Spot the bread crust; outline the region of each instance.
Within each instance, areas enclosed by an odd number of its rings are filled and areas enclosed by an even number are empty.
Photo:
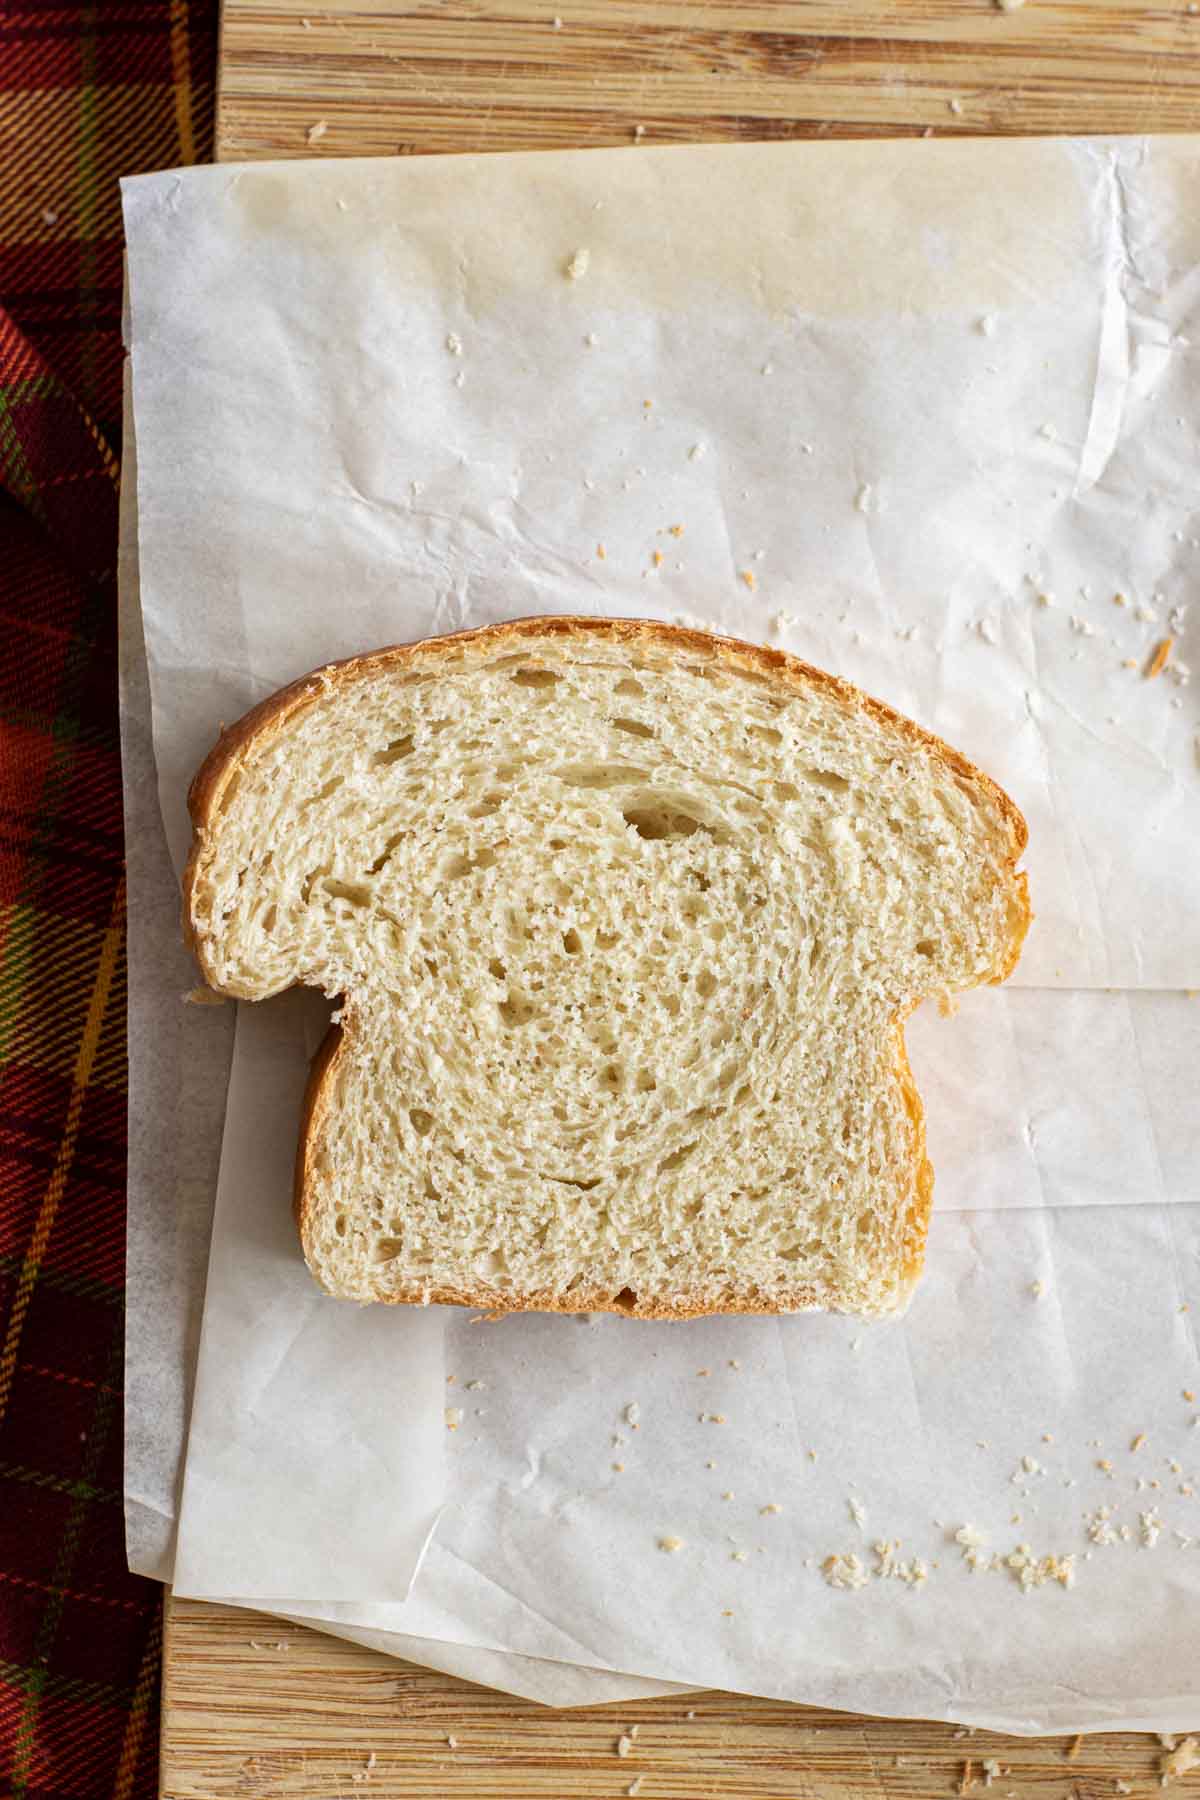
[[[995,810],[1008,828],[1010,846],[1002,865],[1014,899],[1007,944],[988,981],[1001,983],[1016,965],[1031,918],[1026,876],[1015,867],[1029,839],[1025,820],[1008,794],[955,748],[853,685],[779,649],[649,620],[554,615],[510,620],[469,631],[388,647],[327,665],[280,689],[223,731],[194,778],[187,797],[194,837],[183,879],[185,937],[210,985],[220,988],[193,919],[192,895],[207,849],[206,841],[229,785],[261,745],[287,729],[296,714],[331,690],[400,668],[451,666],[479,648],[503,647],[508,641],[589,642],[689,652],[736,672],[770,676],[788,689],[816,688],[895,731],[901,738],[938,758]],[[517,1297],[481,1286],[465,1289],[413,1284],[378,1298],[396,1303],[460,1305],[493,1313],[610,1311],[648,1320],[682,1320],[718,1312],[774,1314],[822,1308],[827,1298],[817,1289],[798,1289],[786,1307],[757,1288],[725,1291],[718,1296],[665,1302],[597,1290],[545,1291]],[[895,1020],[894,1073],[911,1129],[911,1196],[905,1217],[905,1261],[900,1273],[901,1309],[921,1272],[933,1190],[933,1171],[926,1154],[924,1113],[905,1047],[902,1015]],[[331,1028],[314,1059],[303,1106],[294,1181],[294,1211],[306,1259],[309,1251],[314,1152],[331,1099],[346,1036],[337,1026]]]

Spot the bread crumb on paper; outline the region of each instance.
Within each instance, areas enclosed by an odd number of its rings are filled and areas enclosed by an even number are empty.
[[[658,1538],[658,1547],[661,1552],[672,1554],[677,1553],[685,1547],[685,1542],[682,1538],[672,1535],[667,1535]]]
[[[754,592],[757,585],[757,578],[755,572],[751,569],[744,569],[740,571],[740,579],[747,588]]]
[[[1138,1452],[1144,1445],[1146,1441],[1146,1432],[1139,1431],[1133,1438],[1130,1443],[1130,1452]]]
[[[780,1504],[776,1502],[771,1502],[759,1507],[760,1516],[778,1515],[782,1512],[782,1508]]]
[[[1153,679],[1160,675],[1166,668],[1171,656],[1174,642],[1172,638],[1168,637],[1160,640],[1156,646],[1147,665],[1145,672],[1146,679]]]
[[[463,342],[458,333],[452,331],[446,334],[445,347],[451,356],[460,357],[463,353]]]
[[[848,1510],[853,1523],[860,1529],[865,1528],[866,1518],[866,1511],[862,1502],[854,1496],[849,1496],[847,1500]]]
[[[990,1787],[993,1781],[1001,1776],[1004,1772],[997,1758],[984,1758],[981,1764],[984,1780],[983,1784],[985,1788]]]
[[[447,1407],[444,1412],[445,1423],[447,1430],[454,1431],[460,1427],[463,1415],[463,1409],[456,1407]]]
[[[574,250],[566,260],[563,266],[563,271],[565,278],[571,281],[579,281],[587,274],[590,264],[590,250],[584,246]]]
[[[977,329],[981,335],[991,338],[995,335],[997,327],[997,320],[994,314],[984,314],[977,320]]]
[[[830,1554],[821,1565],[825,1580],[830,1587],[843,1590],[857,1590],[866,1586],[870,1578],[868,1570],[855,1552],[844,1554]]]
[[[639,1428],[640,1412],[640,1404],[636,1401],[631,1401],[624,1406],[623,1417],[625,1421],[631,1428],[635,1429]]]

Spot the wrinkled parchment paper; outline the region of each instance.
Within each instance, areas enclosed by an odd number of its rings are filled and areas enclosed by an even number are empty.
[[[1009,785],[1030,818],[1039,924],[1021,971],[1026,982],[1172,985],[1198,964],[1194,868],[1178,852],[1197,816],[1191,691],[1126,669],[1165,634],[1186,664],[1187,458],[1198,418],[1186,330],[1196,259],[1185,208],[1197,146],[1169,143],[863,146],[188,172],[128,184],[140,534],[158,777],[168,843],[183,852],[182,789],[217,722],[318,660],[372,643],[525,610],[683,613],[787,645],[872,687],[975,754]],[[974,996],[954,1022],[919,1021],[913,1042],[941,1181],[928,1278],[905,1326],[852,1331],[842,1321],[709,1321],[667,1332],[618,1321],[448,1322],[447,1369],[474,1388],[451,1444],[451,1500],[410,1601],[360,1562],[374,1604],[310,1606],[334,1624],[858,1706],[1044,1729],[1101,1722],[1186,1724],[1178,1674],[1197,1662],[1176,1614],[1200,1574],[1184,1547],[1191,1496],[1175,1493],[1161,1529],[1137,1516],[1167,1502],[1136,1479],[1187,1486],[1184,1385],[1196,1362],[1184,1296],[1195,1276],[1196,1123],[1181,1073],[1196,1027],[1183,996],[1025,993]],[[196,1590],[270,1598],[251,1536],[224,1553],[221,1585],[190,1519],[219,1459],[253,1455],[234,1427],[192,1434],[183,1542]],[[1075,1587],[1021,1592],[1012,1569],[971,1575],[951,1538],[971,1508],[995,1547],[1081,1555]],[[918,1591],[894,1577],[835,1592],[808,1563],[855,1548],[869,1568],[876,1530],[930,1567]],[[239,1381],[223,1288],[210,1287],[199,1387]],[[1115,1545],[1091,1546],[1081,1513],[1120,1491]],[[1131,1410],[1178,1473],[1129,1451],[1116,1413]],[[231,1204],[214,1242],[214,1270],[259,1223]],[[757,1377],[703,1411],[722,1355]],[[1081,1446],[1106,1432],[1123,1453],[1110,1477]],[[736,1465],[743,1501],[709,1493],[722,1457]],[[1161,1650],[1131,1645],[1135,1592]],[[1014,1500],[1008,1457],[1039,1461]],[[862,1666],[863,1608],[870,1608],[871,1668]],[[253,1194],[269,1210],[266,1159]]]

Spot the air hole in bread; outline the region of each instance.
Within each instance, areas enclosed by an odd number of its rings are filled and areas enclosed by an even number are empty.
[[[626,1313],[632,1313],[636,1310],[637,1302],[637,1296],[633,1289],[626,1287],[614,1295],[610,1304],[613,1310]]]
[[[636,679],[630,676],[625,676],[616,683],[613,692],[618,695],[630,697],[643,697],[646,690]]]
[[[656,1090],[657,1084],[655,1077],[651,1071],[642,1069],[638,1071],[635,1081],[635,1088],[637,1092],[652,1092]]]
[[[937,955],[938,949],[936,942],[930,939],[923,939],[918,941],[915,947],[918,954],[927,958],[931,958]]]
[[[535,689],[547,689],[556,685],[561,678],[558,674],[546,668],[522,667],[511,678],[515,685]]]
[[[378,767],[389,766],[411,755],[414,749],[414,735],[410,732],[389,742],[383,750],[377,753],[373,759],[373,766]]]
[[[630,735],[645,739],[652,739],[656,735],[653,728],[638,720],[626,717],[614,718],[612,722],[614,728]]]
[[[521,995],[510,993],[509,997],[498,1005],[499,1013],[505,1025],[510,1028],[519,1028],[529,1023],[536,1016],[536,1009]]]
[[[847,778],[832,770],[815,768],[806,768],[803,772],[806,780],[830,793],[845,793],[851,784]]]
[[[404,832],[398,832],[389,837],[380,853],[369,867],[368,873],[372,875],[378,874],[387,864],[406,835]]]
[[[664,1158],[657,1164],[658,1173],[669,1173],[681,1167],[695,1151],[697,1142],[693,1141],[682,1146]]]
[[[562,936],[563,947],[567,954],[572,955],[580,953],[584,947],[578,932],[574,928],[570,928]]]
[[[621,764],[594,764],[560,769],[556,772],[559,780],[566,786],[581,789],[601,789],[641,782],[647,780],[647,772],[644,768]]]
[[[639,837],[647,841],[661,841],[689,837],[702,828],[701,821],[683,811],[649,806],[627,808],[623,815],[627,824],[635,830]]]
[[[749,729],[752,734],[765,742],[773,748],[780,748],[784,741],[782,733],[776,728],[757,725],[751,725]]]
[[[433,1115],[424,1109],[418,1108],[412,1108],[409,1112],[409,1117],[415,1131],[419,1136],[424,1137],[428,1135],[432,1129],[433,1123]]]
[[[701,998],[708,998],[715,992],[718,984],[715,977],[709,969],[703,967],[696,977],[695,990]]]
[[[383,1237],[377,1240],[372,1249],[371,1259],[374,1263],[379,1264],[391,1261],[402,1254],[405,1248],[403,1240],[399,1238]]]

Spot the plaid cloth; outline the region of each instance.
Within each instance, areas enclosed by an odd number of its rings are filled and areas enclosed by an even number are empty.
[[[124,1266],[125,1022],[123,845],[116,692],[115,586],[121,374],[122,241],[117,176],[206,157],[211,138],[217,0],[16,0],[0,18],[0,739],[0,1794],[46,1800],[153,1796],[156,1784],[160,1590],[126,1571],[123,1536],[121,1428]]]

